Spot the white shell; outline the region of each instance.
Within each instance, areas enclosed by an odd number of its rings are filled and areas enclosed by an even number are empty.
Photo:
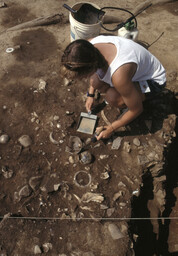
[[[4,134],[0,136],[0,144],[6,144],[9,140],[9,136],[6,134]]]
[[[7,48],[6,51],[6,53],[10,53],[14,51],[14,48],[10,47],[12,48]]]

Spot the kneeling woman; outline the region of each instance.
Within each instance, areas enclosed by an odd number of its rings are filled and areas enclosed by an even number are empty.
[[[126,125],[140,115],[143,111],[143,105],[142,103],[146,98],[158,93],[166,86],[166,80],[165,69],[156,57],[143,47],[137,43],[129,39],[123,38],[116,36],[101,36],[88,40],[81,39],[74,41],[67,46],[62,57],[62,63],[67,70],[75,73],[75,77],[90,77],[89,84],[88,97],[86,103],[86,110],[90,112],[94,100],[93,96],[96,89],[105,94],[105,99],[111,106],[120,108],[127,107],[128,111],[121,117],[103,130],[97,138],[98,140],[102,138],[109,138],[113,131],[121,127]]]

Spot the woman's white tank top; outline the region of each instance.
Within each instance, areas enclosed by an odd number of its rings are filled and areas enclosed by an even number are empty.
[[[153,80],[161,85],[165,83],[166,81],[165,69],[164,68],[158,59],[142,46],[135,42],[129,39],[124,38],[117,36],[102,36],[102,35],[94,38],[89,42],[93,44],[102,43],[111,43],[115,45],[117,49],[117,52],[115,57],[111,63],[105,75],[101,77],[98,69],[97,73],[100,79],[101,80],[107,83],[112,87],[114,87],[112,83],[112,76],[117,69],[121,66],[127,63],[131,63],[132,62],[137,64],[137,69],[132,79],[133,82],[137,81],[139,82],[143,82],[147,80]],[[142,92],[146,92],[150,91],[149,88],[143,88]]]

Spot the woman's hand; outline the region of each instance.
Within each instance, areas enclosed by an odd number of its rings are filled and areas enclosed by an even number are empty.
[[[114,130],[113,129],[112,125],[107,125],[109,126],[104,126],[104,130],[97,136],[96,135],[97,140],[104,139],[105,139],[109,138]]]
[[[94,100],[94,98],[92,97],[87,97],[87,99],[85,105],[87,112],[91,112],[91,108],[93,104]]]

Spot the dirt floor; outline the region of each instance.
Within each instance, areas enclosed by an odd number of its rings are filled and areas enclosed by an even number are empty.
[[[91,135],[78,132],[77,129],[81,112],[85,112],[86,93],[88,85],[86,80],[80,81],[68,81],[62,76],[60,60],[64,48],[70,41],[70,25],[68,21],[68,12],[63,6],[66,1],[22,0],[5,0],[6,7],[0,7],[0,57],[1,61],[0,78],[0,135],[2,140],[0,146],[0,217],[6,216],[0,223],[0,256],[10,256],[33,255],[37,254],[57,256],[57,255],[112,256],[124,255],[130,241],[129,237],[125,235],[117,255],[118,245],[112,242],[105,229],[114,222],[106,223],[101,227],[97,228],[101,219],[110,217],[115,218],[119,217],[130,218],[132,210],[130,202],[131,194],[136,191],[142,182],[140,166],[134,167],[134,160],[137,156],[137,151],[133,149],[132,158],[126,159],[127,165],[119,160],[124,156],[119,151],[111,149],[114,136],[109,140],[86,145],[87,140]],[[139,42],[145,45],[163,64],[167,71],[167,89],[177,97],[178,89],[178,81],[177,72],[178,68],[177,31],[178,2],[174,1],[163,5],[152,6],[137,17],[139,33]],[[134,138],[137,137],[143,145],[148,142],[143,135],[151,136],[148,128],[140,127],[143,121],[139,119],[131,125],[123,129],[119,134],[125,142],[132,144]],[[52,15],[60,12],[64,17],[60,23],[19,30],[7,31],[13,26],[44,16]],[[139,0],[121,0],[117,2],[113,0],[100,2],[99,0],[94,2],[101,7],[108,6],[115,6],[125,8],[131,11],[143,1]],[[112,109],[108,106],[103,107],[103,98],[101,97],[95,104],[101,108],[96,108],[94,113],[98,115],[98,125],[105,123],[99,110],[104,109],[104,114],[110,122],[119,114],[116,109]],[[123,189],[122,193],[118,194],[118,182],[122,188],[128,181],[126,175],[131,172],[132,184],[129,189]],[[176,236],[178,231],[177,222],[171,222],[170,236]],[[128,223],[124,221],[118,226],[123,233],[128,229]],[[177,239],[174,245],[171,239],[170,247],[174,253],[178,245]],[[88,201],[90,197],[89,192],[95,193],[95,200]],[[77,145],[70,140],[77,138],[81,140]],[[7,53],[6,49],[12,47],[16,49],[11,53]],[[155,126],[152,133],[152,137],[159,128]],[[76,1],[67,1],[71,7]],[[124,193],[124,199],[117,200]],[[113,15],[122,15],[114,11]],[[118,198],[112,201],[114,195]],[[177,212],[175,208],[172,217]],[[86,221],[79,221],[84,217]],[[150,253],[145,255],[159,255]],[[79,147],[80,154],[76,153]],[[101,33],[106,33],[102,28]],[[97,243],[93,237],[97,237]],[[15,217],[10,220],[9,216]],[[87,153],[83,156],[81,152]]]

